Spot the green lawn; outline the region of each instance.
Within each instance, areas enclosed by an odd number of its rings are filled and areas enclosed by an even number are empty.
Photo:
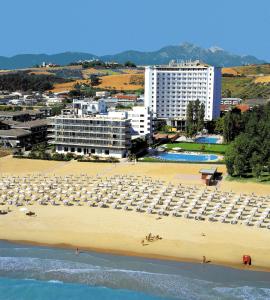
[[[172,149],[178,147],[186,151],[196,151],[214,153],[224,154],[227,148],[227,145],[223,144],[209,144],[191,143],[182,142],[178,143],[175,143],[167,144],[167,149],[171,150]]]
[[[244,177],[237,177],[227,176],[226,179],[228,181],[233,181],[246,183],[245,182],[250,182],[261,183],[270,184],[270,174],[268,172],[264,172],[259,179],[254,177],[250,174]]]

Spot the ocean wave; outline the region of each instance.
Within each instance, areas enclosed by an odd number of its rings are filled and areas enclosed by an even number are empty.
[[[241,287],[229,286],[223,286],[220,284],[209,281],[187,277],[180,274],[171,274],[164,272],[153,272],[142,270],[137,270],[95,265],[91,263],[57,259],[29,257],[0,257],[0,276],[9,276],[17,278],[24,278],[41,280],[56,284],[68,282],[72,282],[94,286],[102,286],[110,288],[134,290],[166,297],[174,297],[178,299],[189,300],[239,299],[247,300],[254,299],[270,299],[270,289],[266,288],[251,287],[245,286]]]
[[[270,299],[270,288],[264,288],[245,286],[241,286],[243,287],[217,287],[213,289],[222,295],[226,296],[231,299],[252,300],[261,300]]]
[[[51,283],[58,284],[62,284],[65,282],[58,280],[50,280],[47,282]]]
[[[198,299],[198,295],[200,294],[199,287],[194,281],[190,281],[179,275],[158,273],[136,270],[124,269],[96,266],[89,264],[77,262],[50,259],[46,259],[26,257],[0,257],[0,272],[11,273],[22,276],[27,273],[28,278],[35,278],[48,281],[76,282],[93,286],[104,286],[112,288],[123,288],[152,293],[169,297],[181,297],[183,299]],[[189,291],[197,291],[194,295]]]

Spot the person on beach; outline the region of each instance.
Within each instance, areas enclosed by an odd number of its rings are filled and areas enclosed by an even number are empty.
[[[75,251],[76,255],[78,255],[80,254],[79,248],[76,248],[76,253]]]

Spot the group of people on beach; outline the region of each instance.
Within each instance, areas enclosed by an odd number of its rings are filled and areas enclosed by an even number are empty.
[[[149,244],[145,243],[145,241],[148,242],[153,242],[159,240],[163,239],[162,238],[161,236],[157,235],[152,235],[151,231],[147,236],[146,234],[145,240],[144,238],[141,242],[141,244],[144,246]]]

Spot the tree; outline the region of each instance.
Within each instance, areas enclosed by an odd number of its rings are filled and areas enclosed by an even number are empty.
[[[233,176],[234,174],[234,163],[236,154],[236,150],[234,148],[232,143],[231,145],[229,145],[226,151],[225,156],[225,160],[227,171],[230,176]]]
[[[265,170],[266,171],[270,172],[270,159],[269,161],[270,153],[270,103],[264,106],[256,107],[252,110],[239,115],[238,113],[235,114],[231,113],[231,116],[227,120],[225,115],[224,120],[224,124],[228,126],[224,130],[228,130],[227,134],[230,138],[234,138],[233,142],[231,142],[230,148],[225,155],[225,161],[230,175],[241,176],[246,175],[260,178]],[[228,123],[232,128],[229,129]],[[229,132],[230,129],[234,132]],[[229,123],[230,119],[231,125]]]
[[[251,170],[252,168],[252,173],[254,177],[260,177],[263,170],[264,165],[262,157],[258,152],[253,152],[252,156],[250,160]]]
[[[219,117],[221,118],[216,119],[215,124],[215,132],[222,134],[223,134],[224,126],[224,117]]]
[[[136,64],[132,63],[134,62],[128,61],[126,62],[125,62],[124,66],[127,67],[136,68]]]
[[[188,137],[192,137],[194,134],[194,105],[193,101],[190,101],[187,106],[186,123],[186,133]]]
[[[173,127],[169,125],[164,125],[163,127],[162,125],[161,131],[166,132],[171,132]]]
[[[198,131],[202,131],[204,129],[204,125],[205,111],[205,105],[202,103],[201,103],[199,112],[198,121],[197,129]]]
[[[61,105],[56,105],[52,106],[51,114],[54,116],[56,115],[60,115],[63,108],[64,110],[65,106],[66,105],[61,104],[63,105],[59,104]]]
[[[232,97],[232,93],[230,89],[226,89],[224,92],[224,97],[227,98],[231,98]]]
[[[205,107],[203,103],[201,103],[198,99],[195,101],[190,101],[188,104],[187,109],[186,128],[186,134],[191,137],[197,133],[197,132],[202,131],[204,127]]]
[[[95,86],[99,85],[101,81],[99,77],[96,75],[92,74],[90,77],[91,86]]]
[[[69,96],[73,98],[74,97],[79,97],[83,95],[83,93],[79,90],[74,89],[69,91]]]
[[[224,142],[228,143],[229,142],[233,141],[237,135],[238,136],[243,130],[243,121],[242,117],[241,112],[239,109],[235,108],[234,109],[226,113],[225,117],[224,115],[223,126],[223,134]]]
[[[43,91],[52,89],[54,83],[61,83],[66,81],[67,80],[50,75],[43,75],[29,74],[26,72],[16,72],[18,73],[5,74],[0,76],[0,90],[17,91],[15,90],[28,91],[38,91],[43,92]]]
[[[243,177],[241,176],[245,175],[246,171],[246,161],[244,155],[239,154],[237,153],[235,157],[234,164],[234,174],[237,176]]]
[[[199,121],[200,107],[200,102],[198,99],[194,102],[193,106],[194,114],[194,123],[197,125]]]

